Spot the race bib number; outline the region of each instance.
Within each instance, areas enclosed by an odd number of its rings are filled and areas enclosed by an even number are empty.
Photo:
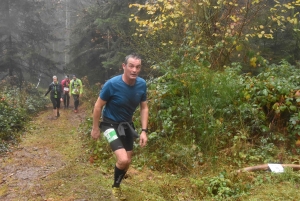
[[[109,143],[117,139],[118,139],[116,132],[113,128],[109,128],[111,129],[107,129],[104,133],[105,138],[106,138]]]
[[[64,87],[64,91],[69,91],[69,88],[68,87]]]
[[[79,94],[79,90],[77,89],[75,89],[71,91],[73,92],[71,93],[75,94]]]

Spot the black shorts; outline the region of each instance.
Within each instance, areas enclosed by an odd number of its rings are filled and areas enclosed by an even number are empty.
[[[63,95],[63,99],[70,98],[70,96],[68,92],[65,92]]]
[[[51,97],[51,101],[53,105],[53,109],[61,108],[60,107],[60,98],[57,98]]]
[[[120,137],[117,131],[117,127],[115,126],[110,126],[101,122],[100,125],[100,129],[103,133],[107,130],[110,129],[114,129],[117,135],[117,139],[114,140],[110,142],[111,149],[114,151],[124,148],[127,151],[132,151],[133,149],[133,144],[134,140],[132,135],[129,131],[129,129],[125,129],[125,136],[122,136]]]

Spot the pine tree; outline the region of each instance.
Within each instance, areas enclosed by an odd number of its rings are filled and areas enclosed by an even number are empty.
[[[58,70],[54,62],[49,58],[52,54],[51,49],[48,44],[55,39],[51,33],[51,31],[54,26],[50,24],[52,20],[48,20],[46,24],[44,19],[51,19],[51,13],[45,6],[45,1],[23,0],[0,0],[0,49],[1,53],[0,62],[0,73],[4,73],[4,76],[17,76],[19,81],[23,81],[24,74],[32,76],[36,76],[41,73],[50,75],[53,71],[57,72]]]
[[[131,36],[134,31],[132,25],[129,21],[130,13],[129,4],[138,2],[141,3],[146,1],[114,0],[102,1],[95,5],[89,8],[84,10],[82,18],[76,25],[72,33],[74,38],[71,50],[72,60],[69,66],[81,75],[88,75],[91,82],[103,82],[110,77],[121,72],[121,65],[126,55],[134,51],[130,45]]]

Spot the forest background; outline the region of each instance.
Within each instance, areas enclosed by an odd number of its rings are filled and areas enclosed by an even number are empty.
[[[288,180],[292,186],[300,181],[299,175],[291,170],[280,176],[271,174],[243,175],[233,174],[232,171],[245,167],[265,163],[288,163],[299,164],[299,110],[300,94],[298,94],[300,73],[299,68],[300,47],[299,12],[300,1],[238,0],[150,0],[146,1],[114,0],[107,1],[103,0],[61,1],[1,0],[0,5],[0,73],[1,79],[0,124],[1,150],[8,150],[8,142],[18,140],[17,131],[22,131],[29,116],[42,109],[47,102],[40,98],[41,94],[38,87],[46,87],[54,74],[62,77],[67,74],[76,74],[85,84],[85,95],[92,108],[103,83],[112,76],[122,73],[121,64],[128,53],[136,52],[143,56],[143,71],[141,76],[147,80],[150,112],[149,127],[149,145],[143,151],[137,146],[133,167],[140,169],[146,167],[154,171],[166,172],[189,178],[191,196],[202,198],[208,196],[218,199],[231,199],[249,195],[252,189],[266,182],[281,182]],[[90,142],[90,150],[96,164],[104,161],[107,166],[114,160],[106,143],[100,140]],[[88,117],[82,125],[83,132],[89,137],[92,120]],[[139,130],[140,125],[137,111],[134,122]]]

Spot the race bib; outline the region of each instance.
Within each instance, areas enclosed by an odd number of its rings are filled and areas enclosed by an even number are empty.
[[[64,87],[64,91],[69,91],[69,88],[68,87]]]
[[[72,92],[74,94],[79,94],[79,90],[77,89],[73,89]]]
[[[106,138],[109,143],[117,139],[118,139],[116,132],[113,128],[109,128],[111,129],[107,129],[104,133],[105,138]]]

